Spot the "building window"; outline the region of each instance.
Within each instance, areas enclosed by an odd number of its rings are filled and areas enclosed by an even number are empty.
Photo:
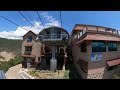
[[[106,45],[104,41],[93,41],[92,44],[92,52],[106,52]]]
[[[26,51],[32,51],[32,47],[26,47]]]
[[[86,43],[82,43],[81,46],[81,52],[87,52],[87,47]]]
[[[28,36],[27,42],[32,42],[32,36]]]
[[[108,42],[108,51],[117,51],[117,42]]]

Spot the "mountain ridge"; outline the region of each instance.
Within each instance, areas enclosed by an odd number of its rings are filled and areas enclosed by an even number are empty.
[[[0,38],[0,52],[6,51],[7,52],[11,52],[15,54],[16,55],[20,55],[21,54],[22,44],[22,40],[14,39],[12,39]]]

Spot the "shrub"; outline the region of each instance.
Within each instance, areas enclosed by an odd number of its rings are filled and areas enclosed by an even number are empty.
[[[28,69],[28,74],[30,74],[32,76],[39,77],[39,72],[36,72],[38,71],[34,69],[30,69],[29,71]]]
[[[3,70],[4,72],[8,71],[9,68],[21,63],[22,62],[22,58],[20,57],[15,57],[15,58],[8,61],[9,62],[5,61],[1,61],[0,64],[1,62],[0,66],[0,70]]]

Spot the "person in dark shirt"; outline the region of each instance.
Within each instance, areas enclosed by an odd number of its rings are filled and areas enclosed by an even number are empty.
[[[64,49],[60,49],[60,54],[59,65],[59,69],[62,70],[63,68],[64,61],[64,57],[65,53],[64,54]]]

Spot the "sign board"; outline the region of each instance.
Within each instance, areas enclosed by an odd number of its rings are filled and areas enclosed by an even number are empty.
[[[91,61],[93,62],[97,61],[101,61],[102,59],[102,54],[91,54]]]

